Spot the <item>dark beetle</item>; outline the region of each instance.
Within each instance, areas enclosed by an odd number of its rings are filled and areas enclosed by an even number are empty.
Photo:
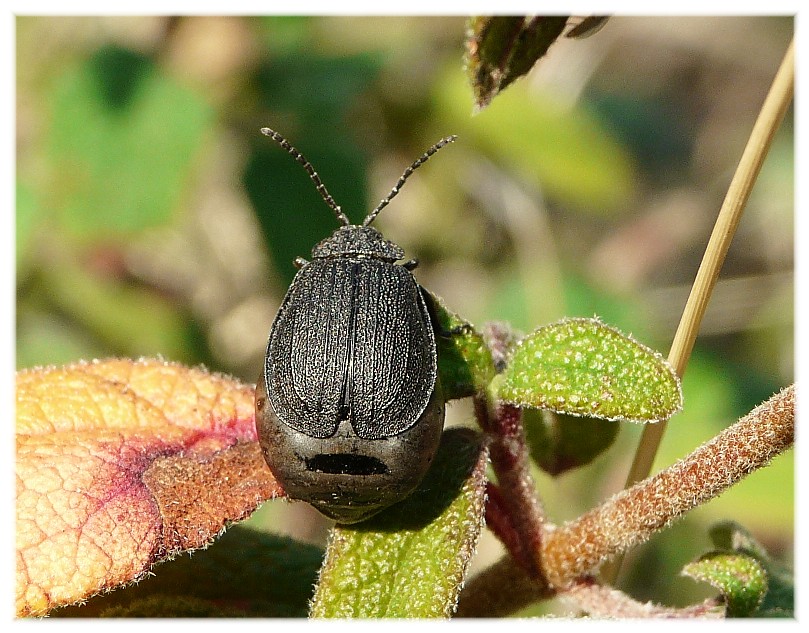
[[[272,324],[262,376],[256,386],[256,420],[259,440],[267,464],[290,498],[305,500],[327,516],[345,524],[361,521],[409,495],[422,480],[436,453],[444,422],[444,400],[438,376],[435,331],[429,301],[411,273],[417,262],[395,263],[405,257],[403,249],[369,226],[414,171],[440,149],[457,138],[451,135],[435,144],[403,173],[397,184],[360,225],[353,225],[328,193],[311,164],[278,133],[263,127],[261,132],[276,141],[302,165],[343,226],[313,248],[311,262],[296,258],[297,273]]]

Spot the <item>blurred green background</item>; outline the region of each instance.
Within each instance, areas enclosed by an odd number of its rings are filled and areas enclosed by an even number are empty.
[[[795,28],[788,17],[615,17],[593,38],[559,41],[535,70],[475,116],[462,64],[465,17],[332,17],[17,17],[16,360],[18,368],[111,356],[153,356],[210,367],[253,383],[259,373],[271,321],[295,270],[291,263],[334,229],[337,223],[298,164],[258,130],[265,125],[278,130],[309,158],[348,217],[357,222],[386,194],[406,166],[441,136],[453,133],[461,138],[421,169],[380,217],[376,225],[420,262],[418,280],[473,323],[505,319],[524,331],[565,316],[598,316],[666,354],[718,209],[767,89]],[[773,146],[726,262],[684,381],[685,410],[671,421],[656,467],[665,467],[793,380],[793,118],[790,110]],[[710,547],[705,527],[717,519],[735,518],[786,561],[793,555],[794,463],[791,452],[630,556],[622,585],[638,598],[682,605],[711,593],[678,575],[680,567]],[[542,496],[553,521],[569,520],[621,487],[641,428],[628,425],[612,448],[592,465],[554,479],[537,474]],[[322,544],[328,524],[306,505],[268,503],[251,520],[251,524]],[[488,533],[480,545],[477,568],[500,556],[499,544]],[[468,402],[450,406],[451,423],[470,423]]]

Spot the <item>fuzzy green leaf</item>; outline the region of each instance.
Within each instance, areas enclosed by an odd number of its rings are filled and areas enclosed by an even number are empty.
[[[608,420],[625,420],[637,422],[654,422],[667,419],[681,408],[682,397],[679,380],[671,367],[660,354],[597,319],[572,318],[539,328],[521,340],[513,352],[509,365],[493,387],[501,400],[519,406],[547,409],[570,415],[595,417]]]
[[[480,436],[468,429],[453,429],[445,432],[436,460],[419,488],[407,499],[365,522],[348,526],[336,526],[331,533],[324,563],[310,613],[311,617],[366,618],[406,618],[449,617],[453,612],[483,524],[483,516],[487,452]]]
[[[473,326],[446,308],[440,298],[428,293],[429,299],[440,329],[444,332],[436,337],[439,365],[439,374],[445,400],[469,397],[484,390],[496,374],[491,353],[482,335],[475,330]]]
[[[754,557],[742,554],[716,552],[707,555],[684,567],[682,573],[695,580],[706,582],[720,590],[724,595],[727,607],[727,617],[748,617],[754,614],[762,602],[767,590],[767,575],[763,568]]]
[[[709,532],[712,540],[716,548],[723,551],[746,555],[755,559],[763,568],[767,577],[767,591],[755,614],[756,617],[793,617],[794,611],[794,582],[793,573],[784,565],[771,557],[764,547],[742,526],[733,521],[725,521],[712,526]]]

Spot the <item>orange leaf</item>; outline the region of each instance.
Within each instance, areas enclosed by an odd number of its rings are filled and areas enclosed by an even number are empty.
[[[17,574],[16,607],[18,616],[38,615],[142,577],[156,563],[186,550],[204,547],[230,523],[245,518],[265,500],[284,494],[265,465],[255,434],[253,388],[228,377],[157,360],[133,360],[122,359],[22,371],[17,374],[16,465],[17,494],[16,507]]]

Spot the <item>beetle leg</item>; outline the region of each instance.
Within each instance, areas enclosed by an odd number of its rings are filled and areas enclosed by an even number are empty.
[[[418,265],[418,260],[414,258],[402,263],[401,266],[407,270],[410,271],[414,270]]]
[[[309,263],[307,260],[301,257],[296,257],[293,261],[294,266],[298,269],[302,268]]]

